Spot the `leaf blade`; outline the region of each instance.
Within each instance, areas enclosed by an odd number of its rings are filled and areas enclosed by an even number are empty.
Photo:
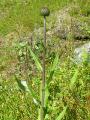
[[[36,65],[38,70],[42,71],[42,67],[40,63],[38,58],[37,57],[31,49],[29,46],[28,48],[32,57],[35,62],[35,66]]]
[[[72,89],[77,79],[78,75],[78,69],[76,69],[74,74],[71,80],[69,81],[71,81],[70,85],[70,89]]]
[[[66,105],[63,109],[63,110],[56,119],[57,120],[62,120],[62,119],[65,115],[67,108],[67,107]]]

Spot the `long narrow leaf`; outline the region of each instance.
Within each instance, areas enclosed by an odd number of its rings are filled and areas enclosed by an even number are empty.
[[[46,82],[45,93],[45,106],[49,105],[48,104],[48,98],[50,94],[48,87],[50,80],[52,80],[53,74],[54,76],[54,72],[57,66],[59,57],[58,58],[58,54],[56,54],[56,56],[52,65],[51,71],[49,77],[48,81]]]
[[[63,110],[56,119],[57,120],[62,120],[62,119],[65,115],[66,114],[67,106],[63,108]]]
[[[78,75],[78,70],[77,68],[71,80],[69,81],[71,81],[70,85],[70,89],[72,89],[77,79]]]
[[[37,65],[38,70],[42,71],[42,67],[40,63],[38,58],[37,57],[31,49],[29,46],[28,48],[32,57],[35,62],[36,67]]]
[[[33,98],[33,102],[37,105],[40,105],[41,104],[39,99],[35,92],[33,90],[31,86],[29,85],[28,89],[29,87],[29,91]]]
[[[16,82],[17,82],[20,89],[25,92],[29,92],[31,95],[33,99],[33,101],[36,105],[40,105],[40,103],[38,99],[38,98],[35,93],[32,89],[30,85],[29,84],[29,88],[28,86],[26,82],[27,81],[23,81],[19,80],[16,76]]]
[[[54,72],[57,66],[59,58],[58,54],[57,53],[53,63],[50,74],[48,80],[48,82],[51,80],[54,74]]]
[[[58,63],[59,57],[57,53],[53,63],[51,71],[55,70],[56,67]]]
[[[25,92],[26,90],[25,86],[21,84],[21,82],[16,76],[15,79],[20,89]]]

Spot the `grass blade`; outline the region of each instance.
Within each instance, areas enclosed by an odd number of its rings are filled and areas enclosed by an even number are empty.
[[[57,120],[62,120],[62,119],[65,115],[67,108],[67,106],[63,108],[63,110],[56,119]]]

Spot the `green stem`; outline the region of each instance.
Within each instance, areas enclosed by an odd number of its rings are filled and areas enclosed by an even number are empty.
[[[45,63],[46,49],[46,17],[44,17],[44,39],[43,46],[44,44],[43,53],[43,62],[42,66],[43,70],[42,75],[42,84],[41,82],[42,86],[41,84],[42,87],[41,92],[42,90],[41,97],[41,113],[40,117],[41,115],[41,120],[44,120],[45,112],[44,114],[45,101],[45,84],[46,78],[45,71],[46,67],[45,69]]]

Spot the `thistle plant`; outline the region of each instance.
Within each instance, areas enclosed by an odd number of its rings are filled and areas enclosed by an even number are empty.
[[[32,100],[35,105],[36,105],[38,112],[38,117],[37,115],[38,120],[46,120],[50,119],[49,112],[50,110],[51,112],[53,108],[50,108],[50,94],[51,94],[49,89],[51,80],[53,79],[53,76],[56,69],[57,65],[59,61],[59,59],[58,52],[53,59],[53,61],[50,68],[49,72],[48,74],[47,72],[48,76],[46,81],[46,61],[45,63],[46,55],[46,16],[49,16],[50,12],[48,9],[49,8],[42,8],[41,11],[41,15],[44,16],[44,33],[43,50],[43,57],[42,66],[40,61],[39,59],[36,55],[32,50],[30,44],[27,43],[29,42],[24,42],[24,40],[21,44],[20,42],[17,46],[21,49],[18,49],[19,57],[19,59],[18,59],[20,63],[21,66],[22,62],[21,64],[21,59],[23,56],[23,58],[27,55],[26,54],[22,56],[23,55],[20,53],[24,53],[24,48],[27,48],[27,51],[26,52],[30,58],[28,59],[31,59],[32,58],[34,62],[37,69],[37,71],[41,73],[42,71],[42,79],[39,83],[39,84],[41,87],[39,95],[40,95],[40,99],[37,92],[38,91],[33,90],[33,88],[30,83],[29,85],[28,82],[26,80],[22,80],[17,76],[16,75],[16,80],[20,89],[32,97]],[[67,106],[64,106],[62,112],[60,112],[60,113],[56,118],[56,120],[60,120],[65,116],[67,108]],[[30,76],[28,76],[27,74],[26,79],[29,78],[30,81]],[[26,59],[23,59],[23,62],[25,62],[25,60]],[[35,82],[37,82],[37,77],[36,80]],[[27,61],[26,62],[28,62],[29,65],[29,61]]]
[[[41,99],[41,116],[40,114],[41,120],[44,120],[44,115],[45,117],[44,113],[45,103],[45,83],[46,81],[45,68],[46,70],[45,66],[45,62],[46,48],[46,16],[49,16],[50,12],[50,10],[48,8],[44,7],[41,9],[41,16],[45,17],[44,18],[44,36],[43,47],[44,45],[43,54],[43,62],[42,69],[43,67],[42,76],[42,86],[41,84],[42,88]]]

